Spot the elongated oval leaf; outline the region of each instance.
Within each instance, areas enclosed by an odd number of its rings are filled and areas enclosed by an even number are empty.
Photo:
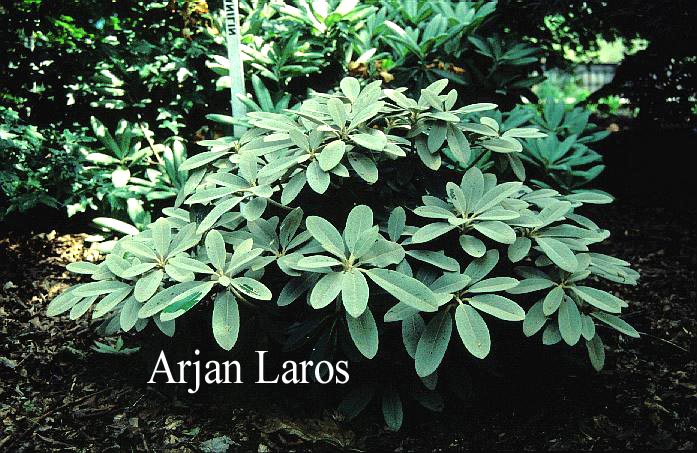
[[[560,286],[556,286],[547,294],[543,302],[543,312],[545,316],[549,316],[556,312],[559,307],[560,306],[565,295],[564,289]]]
[[[526,315],[525,319],[523,323],[523,332],[526,337],[530,337],[540,331],[545,324],[548,319],[544,316],[543,309],[543,302],[538,300],[528,311]]]
[[[576,304],[570,297],[564,297],[559,308],[558,321],[559,330],[562,338],[568,345],[573,346],[579,341],[581,334],[582,327],[580,313]]]
[[[419,341],[415,355],[415,366],[417,374],[421,377],[430,375],[437,370],[445,355],[450,339],[452,332],[452,319],[450,315],[447,311],[441,311],[434,316],[426,326]]]
[[[539,237],[535,239],[536,242],[551,261],[562,269],[571,272],[575,272],[578,267],[578,260],[574,254],[567,245],[556,239],[543,237]]]
[[[382,402],[382,410],[384,419],[389,429],[393,431],[398,431],[403,423],[403,411],[402,402],[400,397],[394,386],[389,386],[383,395]]]
[[[224,349],[230,351],[237,341],[239,332],[240,324],[239,310],[237,301],[233,294],[228,291],[222,291],[214,300],[212,316],[212,328],[214,337],[217,343]]]
[[[399,272],[385,269],[370,269],[365,274],[375,283],[400,301],[421,311],[432,312],[437,310],[440,300],[426,285],[415,279]]]
[[[378,333],[376,324],[373,315],[369,309],[365,309],[361,315],[356,318],[350,315],[346,316],[349,333],[356,347],[366,358],[371,359],[377,354],[378,348]]]
[[[369,289],[368,284],[363,274],[355,269],[343,273],[341,294],[344,307],[350,316],[356,318],[362,315],[366,310],[369,297]]]
[[[525,317],[525,311],[515,302],[505,297],[494,294],[481,294],[470,297],[470,304],[478,310],[489,314],[505,321],[523,321]]]
[[[319,280],[310,293],[310,305],[317,310],[325,307],[335,300],[341,291],[342,287],[343,276],[343,272],[334,272],[325,275]]]
[[[260,282],[254,279],[247,277],[236,277],[231,280],[231,284],[234,288],[248,296],[260,300],[271,300],[272,296],[270,289]]]
[[[340,258],[345,258],[345,250],[344,241],[342,237],[335,227],[328,221],[320,217],[315,216],[311,216],[306,219],[306,225],[307,229],[326,251]]]
[[[607,292],[590,287],[584,286],[573,286],[572,289],[581,299],[595,307],[608,312],[617,314],[621,312],[622,302],[620,299]]]
[[[637,332],[635,328],[620,318],[616,316],[607,313],[599,312],[594,312],[590,314],[597,319],[618,331],[624,334],[634,338],[639,338],[640,336],[639,332]]]
[[[474,356],[481,359],[485,358],[490,352],[491,343],[489,331],[485,321],[475,309],[468,305],[458,305],[455,314],[455,320],[458,332],[467,350]]]

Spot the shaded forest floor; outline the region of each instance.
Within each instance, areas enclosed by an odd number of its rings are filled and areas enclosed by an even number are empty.
[[[91,252],[84,248],[82,235],[18,232],[0,236],[0,450],[146,450],[225,451],[229,447],[260,452],[281,449],[385,449],[395,451],[451,449],[455,447],[481,449],[621,449],[625,448],[694,449],[697,436],[697,226],[694,212],[620,200],[612,206],[597,208],[593,218],[614,233],[605,249],[633,263],[643,275],[639,286],[611,288],[631,303],[627,318],[643,335],[640,340],[608,338],[606,369],[598,375],[569,374],[559,388],[550,390],[550,399],[526,410],[513,406],[459,409],[456,403],[447,406],[444,413],[408,420],[400,433],[385,432],[379,417],[366,417],[356,425],[341,423],[331,411],[294,417],[281,403],[239,408],[233,401],[223,412],[188,397],[174,397],[129,380],[129,359],[101,354],[90,349],[96,336],[88,320],[48,319],[44,311],[50,296],[72,282],[63,267]]]

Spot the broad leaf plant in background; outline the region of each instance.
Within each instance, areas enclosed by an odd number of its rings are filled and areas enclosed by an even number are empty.
[[[489,355],[493,341],[489,327],[498,323],[518,323],[523,333],[548,345],[559,343],[585,348],[593,366],[600,371],[606,358],[602,338],[613,330],[635,338],[639,333],[619,317],[628,304],[600,287],[601,280],[633,285],[639,276],[627,262],[593,250],[610,235],[583,214],[585,205],[612,201],[608,196],[582,189],[564,190],[527,180],[526,167],[539,164],[577,166],[588,162],[568,140],[580,143],[587,117],[546,107],[542,118],[509,121],[490,103],[463,104],[444,78],[421,88],[415,96],[403,88],[384,88],[379,81],[363,81],[347,76],[329,93],[315,93],[294,109],[250,112],[246,119],[251,128],[240,137],[222,136],[197,142],[206,149],[184,160],[169,177],[181,178],[173,205],[156,221],[115,241],[105,261],[70,263],[68,270],[85,276],[84,282],[67,289],[49,304],[48,314],[102,318],[106,332],[142,330],[151,322],[167,335],[174,335],[178,319],[195,310],[208,312],[212,336],[221,348],[231,351],[240,336],[265,325],[251,321],[256,313],[272,311],[287,333],[277,338],[286,351],[309,346],[315,359],[342,356],[370,366],[403,352],[424,391],[412,396],[429,410],[443,407],[436,390],[445,354],[461,359],[465,353],[481,360]],[[387,426],[397,430],[403,422],[403,398],[408,396],[396,382],[353,389],[339,407],[351,419],[379,395]],[[133,179],[132,169],[143,148],[130,145],[126,124],[118,132],[120,146],[104,129],[101,138],[109,152],[95,162],[119,166],[110,174],[114,185]],[[564,114],[569,128],[560,131]],[[560,142],[556,134],[570,134]]]

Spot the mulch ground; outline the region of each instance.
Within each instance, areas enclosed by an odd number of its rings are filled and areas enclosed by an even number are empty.
[[[651,204],[620,202],[597,210],[593,218],[614,232],[608,250],[634,263],[642,275],[640,286],[611,288],[632,304],[628,319],[643,335],[639,341],[621,338],[608,341],[606,368],[588,384],[585,376],[568,376],[568,383],[534,413],[505,408],[461,414],[456,407],[448,407],[444,413],[423,418],[418,424],[408,422],[400,433],[385,432],[378,417],[364,419],[359,426],[343,423],[329,411],[309,417],[295,415],[272,404],[267,407],[234,407],[221,411],[203,406],[194,398],[176,397],[128,380],[130,358],[102,355],[90,349],[97,337],[89,321],[45,317],[46,304],[59,290],[74,282],[64,270],[65,264],[94,253],[85,247],[82,235],[17,232],[0,236],[0,450],[161,451],[225,451],[229,448],[257,451],[296,449],[388,449],[394,451],[442,450],[451,448],[498,449],[622,449],[627,448],[694,449],[697,436],[697,278],[697,229],[695,212],[657,208]]]

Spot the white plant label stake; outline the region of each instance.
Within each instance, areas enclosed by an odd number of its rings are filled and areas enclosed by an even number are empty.
[[[238,95],[244,96],[246,95],[240,45],[239,21],[238,6],[238,0],[224,0],[224,7],[227,37],[227,46],[231,84],[231,99],[232,117],[240,119],[246,114],[246,106],[239,100]],[[237,125],[233,126],[234,136],[240,136],[246,129],[244,126]]]

